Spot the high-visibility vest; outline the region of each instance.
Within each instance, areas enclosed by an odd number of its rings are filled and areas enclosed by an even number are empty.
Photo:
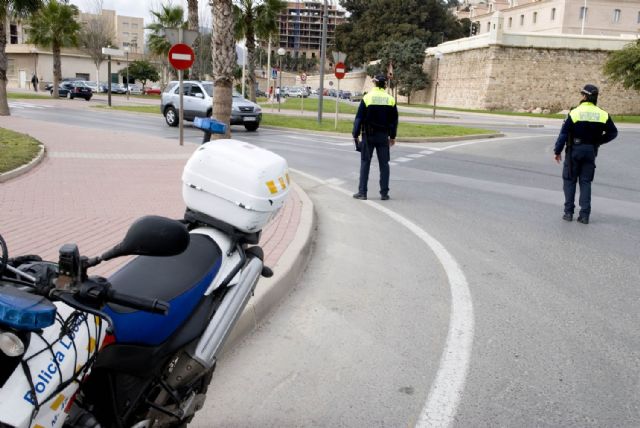
[[[579,106],[575,108],[570,112],[569,116],[574,124],[577,122],[587,122],[606,123],[610,115],[605,111],[601,109],[594,104],[590,102],[582,102]]]
[[[375,87],[363,97],[364,104],[368,107],[372,105],[377,105],[394,107],[395,103],[395,99],[381,88]]]

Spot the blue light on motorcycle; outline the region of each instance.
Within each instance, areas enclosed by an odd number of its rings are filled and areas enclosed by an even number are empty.
[[[19,330],[24,330],[31,331],[45,328],[51,325],[55,322],[56,306],[44,297],[36,295],[23,291],[11,286],[0,286],[0,325],[4,325]]]

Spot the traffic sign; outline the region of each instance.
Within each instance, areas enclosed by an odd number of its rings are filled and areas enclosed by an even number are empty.
[[[300,78],[301,82],[305,82],[307,78],[307,77],[306,73],[302,73],[300,76]]]
[[[194,53],[192,49],[188,44],[179,43],[172,46],[169,51],[168,55],[170,64],[177,70],[183,70],[187,69],[191,67],[195,59]]]
[[[338,79],[343,79],[345,75],[346,68],[344,63],[340,62],[338,62],[335,66],[335,77]]]

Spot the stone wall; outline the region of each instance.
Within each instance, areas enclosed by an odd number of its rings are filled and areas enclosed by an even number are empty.
[[[496,110],[556,112],[566,110],[580,101],[579,91],[587,82],[600,87],[599,105],[613,114],[640,114],[640,92],[626,89],[607,80],[602,71],[603,66],[610,52],[623,47],[629,40],[609,37],[517,34],[501,33],[501,23],[497,22],[496,31],[488,34],[446,43],[428,50],[424,68],[433,80],[429,88],[412,96],[412,102],[434,104],[436,74],[438,75],[437,106]],[[442,58],[436,61],[436,53]]]
[[[493,110],[530,111],[537,109],[553,112],[565,110],[577,104],[580,98],[579,91],[587,82],[597,85],[600,89],[599,105],[613,114],[640,114],[640,93],[633,90],[626,90],[619,85],[609,82],[602,73],[602,67],[608,55],[607,51],[509,47],[492,45],[488,47],[450,53],[444,56],[438,67],[438,81],[437,104],[441,106]],[[432,104],[434,95],[432,87],[413,96],[412,101]],[[436,59],[429,57],[425,64],[425,71],[435,78]]]

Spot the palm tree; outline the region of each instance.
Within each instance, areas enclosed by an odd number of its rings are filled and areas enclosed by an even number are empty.
[[[188,29],[194,31],[199,32],[198,5],[198,0],[187,0],[187,15]],[[199,34],[192,46],[196,56],[200,56],[202,53],[200,50],[200,45],[202,44],[200,35]],[[196,64],[190,69],[191,78],[198,79],[199,75],[199,68]]]
[[[154,18],[154,22],[145,28],[152,31],[148,38],[148,44],[150,52],[156,55],[162,62],[163,76],[163,80],[167,73],[168,65],[168,54],[171,44],[163,33],[165,28],[186,28],[186,24],[184,20],[184,10],[182,6],[169,4],[167,5],[162,5],[159,11],[150,10]]]
[[[6,88],[7,84],[7,72],[8,60],[6,55],[7,33],[6,26],[8,22],[8,18],[14,16],[19,17],[23,17],[37,10],[41,5],[41,0],[0,0],[0,116],[9,116],[10,112],[8,104]]]
[[[232,103],[233,72],[236,66],[236,58],[234,32],[233,7],[232,0],[210,0],[212,15],[213,30],[212,35],[212,69],[215,95],[213,99],[213,118],[227,124],[227,131],[225,135],[213,134],[213,139],[230,137],[230,122]]]
[[[53,87],[53,97],[57,99],[58,95],[58,85],[62,78],[61,73],[61,49],[64,47],[73,47],[78,45],[78,36],[81,29],[81,25],[76,20],[79,13],[77,6],[65,3],[62,3],[57,0],[48,0],[42,8],[32,15],[28,23],[30,27],[28,31],[29,43],[33,43],[44,48],[51,48],[53,55],[53,74],[54,78]]]
[[[286,4],[280,0],[236,0],[234,7],[235,29],[235,37],[239,40],[244,38],[247,51],[248,73],[249,98],[255,102],[256,98],[255,58],[256,44],[256,38],[266,40],[278,30],[278,15],[285,8]]]

